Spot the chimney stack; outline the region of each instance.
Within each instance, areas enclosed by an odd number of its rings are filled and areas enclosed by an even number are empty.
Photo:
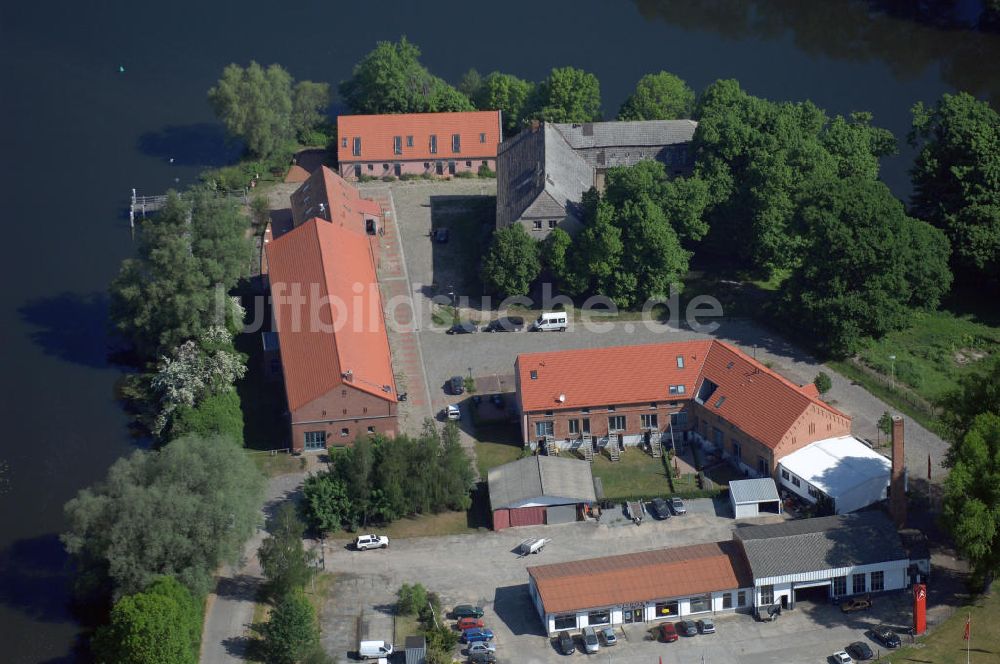
[[[906,523],[905,464],[904,441],[904,425],[902,416],[896,415],[892,417],[892,463],[890,485],[890,496],[889,507],[890,515],[897,528],[902,528]]]

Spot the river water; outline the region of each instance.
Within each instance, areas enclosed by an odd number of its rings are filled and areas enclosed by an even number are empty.
[[[134,448],[125,417],[112,395],[120,371],[106,362],[106,285],[133,248],[124,211],[131,186],[149,194],[190,183],[201,168],[234,158],[207,106],[204,94],[228,62],[281,62],[295,77],[337,83],[376,41],[406,35],[423,48],[423,61],[438,75],[454,82],[471,65],[484,73],[497,68],[536,81],[553,66],[572,65],[594,72],[600,78],[606,113],[611,116],[642,74],[664,68],[684,78],[697,91],[717,78],[734,77],[754,94],[779,99],[810,99],[833,113],[872,110],[876,123],[904,138],[914,100],[934,101],[943,91],[966,90],[1000,106],[1000,36],[954,26],[973,22],[979,2],[962,0],[937,16],[901,17],[872,9],[865,2],[780,0],[683,2],[537,1],[511,0],[495,5],[467,1],[318,3],[202,2],[137,3],[113,0],[96,2],[4,3],[0,8],[0,196],[6,244],[0,312],[2,364],[0,411],[5,428],[0,450],[0,660],[13,663],[72,662],[78,626],[67,608],[68,578],[57,534],[63,528],[62,505],[81,488],[101,478],[112,461]],[[910,150],[885,161],[884,178],[900,196],[906,196]]]

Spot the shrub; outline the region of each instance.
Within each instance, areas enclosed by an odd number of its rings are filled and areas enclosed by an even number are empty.
[[[435,175],[431,173],[427,172],[420,174],[420,178],[426,180],[431,180],[435,179]]]
[[[402,181],[411,181],[421,179],[421,175],[413,173],[402,173],[399,178]]]
[[[469,179],[477,177],[476,174],[470,171],[460,171],[455,174],[455,177],[465,179]]]
[[[428,594],[426,590],[422,585],[418,583],[411,585],[404,583],[400,588],[397,594],[398,599],[397,604],[397,613],[404,615],[414,615],[423,612],[428,602]]]
[[[830,377],[827,373],[820,371],[813,381],[819,393],[822,395],[828,392],[832,387],[832,381]]]
[[[362,174],[356,179],[361,183],[371,182],[377,180],[378,178],[374,176]]]
[[[390,175],[386,175],[381,177],[381,180],[385,182],[393,182],[397,180],[396,176]]]
[[[496,172],[490,169],[488,165],[483,164],[479,168],[477,172],[478,177],[483,178],[496,178]]]

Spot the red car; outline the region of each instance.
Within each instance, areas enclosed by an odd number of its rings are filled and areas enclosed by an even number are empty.
[[[464,617],[457,620],[457,627],[459,631],[476,628],[484,628],[484,622],[482,618]]]
[[[661,637],[664,642],[673,642],[679,639],[675,624],[669,622],[667,623],[663,623],[660,628]]]

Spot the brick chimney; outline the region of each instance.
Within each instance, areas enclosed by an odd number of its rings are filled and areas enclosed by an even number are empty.
[[[890,496],[889,507],[890,515],[897,528],[902,528],[906,521],[905,468],[904,437],[904,424],[902,416],[896,415],[892,417],[892,461],[890,487]]]

